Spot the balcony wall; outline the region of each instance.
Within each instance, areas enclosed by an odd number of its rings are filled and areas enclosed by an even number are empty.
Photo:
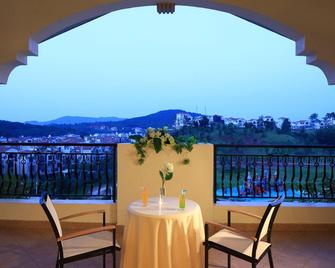
[[[209,219],[213,218],[213,145],[196,145],[191,153],[184,153],[180,156],[170,148],[166,148],[157,155],[153,150],[148,150],[148,156],[142,166],[137,163],[134,145],[120,144],[118,147],[118,200],[117,217],[120,224],[124,224],[125,222],[127,207],[130,202],[140,198],[141,185],[146,187],[150,196],[158,196],[161,182],[159,174],[159,170],[163,168],[165,162],[170,162],[174,163],[174,175],[171,181],[166,182],[167,196],[178,196],[182,188],[187,189],[187,198],[193,199],[201,206],[204,218]],[[186,165],[182,163],[184,157],[190,158],[190,164]]]
[[[267,202],[233,202],[225,201],[218,204],[213,204],[213,145],[196,145],[191,153],[180,155],[168,148],[158,154],[149,149],[148,156],[142,166],[137,164],[134,146],[130,144],[120,144],[118,147],[118,190],[117,205],[110,201],[56,201],[56,207],[60,215],[65,215],[82,211],[98,209],[105,209],[107,212],[107,222],[117,222],[122,225],[126,222],[127,207],[129,203],[139,198],[141,186],[146,186],[150,196],[158,196],[160,184],[160,178],[158,172],[163,166],[165,161],[173,162],[175,165],[175,171],[173,179],[166,184],[167,188],[167,195],[173,196],[177,196],[182,188],[188,189],[187,197],[199,203],[205,220],[213,220],[221,222],[226,222],[226,211],[228,207],[233,207],[251,212],[252,213],[261,214]],[[309,203],[289,202],[284,204],[280,211],[277,219],[277,223],[288,224],[335,224],[335,206],[331,203]],[[38,203],[38,199],[33,199],[29,200],[0,200],[0,220],[18,220],[41,221],[46,219]],[[101,221],[101,217],[84,217],[76,220],[78,221],[89,222],[97,222]],[[238,216],[238,218],[233,218],[233,221],[239,223],[253,223],[249,218]],[[184,165],[181,163],[184,157],[189,157],[191,161],[189,165]]]

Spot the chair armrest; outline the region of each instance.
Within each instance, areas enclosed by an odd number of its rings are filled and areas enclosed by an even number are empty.
[[[89,234],[105,231],[111,231],[116,229],[116,226],[114,225],[107,225],[109,226],[105,226],[94,228],[88,229],[76,232],[70,233],[61,237],[57,238],[57,242],[66,240],[77,237]]]
[[[73,214],[60,218],[59,219],[60,221],[72,218],[88,215],[93,214],[105,214],[105,211],[103,210],[93,210],[95,211],[90,211],[84,212]]]
[[[255,242],[257,241],[257,238],[249,235],[250,234],[248,234],[244,232],[228,226],[225,226],[224,229],[227,229],[239,235],[243,236],[252,240]]]
[[[252,217],[259,219],[262,219],[262,217],[254,214],[242,211],[240,211],[232,209],[228,209],[228,213],[236,213],[241,214]]]
[[[217,227],[220,227],[222,229],[226,229],[231,231],[237,234],[245,237],[250,239],[254,241],[257,241],[257,238],[253,237],[246,233],[229,226],[222,224],[211,221],[206,221],[205,224],[209,225],[213,225]]]
[[[205,224],[210,225],[221,228],[225,228],[226,226],[226,225],[212,221],[206,221]]]

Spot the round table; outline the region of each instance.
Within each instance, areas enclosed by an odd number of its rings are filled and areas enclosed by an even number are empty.
[[[159,198],[150,198],[147,206],[143,207],[142,202],[138,201],[131,203],[128,208],[128,216],[125,228],[121,253],[121,268],[197,268],[203,267],[203,249],[204,234],[203,221],[200,206],[195,202],[187,199],[185,209],[178,209],[178,198],[170,197],[165,197],[163,204],[159,204]]]

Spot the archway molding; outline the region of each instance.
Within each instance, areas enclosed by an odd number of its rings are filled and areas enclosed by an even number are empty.
[[[7,3],[0,4],[0,33],[2,37],[0,53],[0,83],[6,84],[10,74],[15,67],[27,64],[27,56],[38,56],[38,44],[81,25],[111,12],[124,9],[147,6],[153,6],[153,13],[157,1],[149,0],[90,0],[86,1],[74,0],[40,1],[36,0],[26,1],[12,0]],[[175,1],[177,13],[179,5],[211,9],[229,13],[272,31],[296,42],[296,55],[306,56],[306,63],[320,68],[325,75],[330,85],[335,84],[335,53],[330,44],[335,44],[335,31],[327,33],[327,28],[322,26],[328,22],[328,12],[318,15],[322,20],[317,23],[311,19],[317,10],[317,3],[308,6],[303,9],[295,3],[285,6],[286,1],[278,1],[260,0],[255,3],[240,3],[248,1],[226,0],[211,1],[205,0],[179,0]],[[330,7],[335,8],[335,4],[329,1]],[[13,13],[4,13],[3,10],[11,10]],[[322,35],[314,28],[320,28]]]

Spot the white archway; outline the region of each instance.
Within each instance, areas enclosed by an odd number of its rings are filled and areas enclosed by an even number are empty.
[[[43,42],[51,38],[111,12],[118,10],[136,7],[147,6],[155,6],[157,1],[147,0],[134,0],[130,1],[120,1],[111,3],[99,4],[92,4],[92,6],[79,12],[76,12],[47,24],[47,26],[40,28],[29,35],[27,42],[26,50],[20,50],[16,55],[15,59],[7,60],[0,64],[0,84],[6,84],[11,71],[17,66],[27,64],[27,56],[38,56],[38,44]],[[306,63],[312,65],[319,67],[324,73],[327,78],[329,84],[335,84],[335,68],[331,63],[324,60],[320,60],[316,54],[308,50],[305,38],[303,34],[298,32],[292,28],[272,18],[254,10],[227,3],[232,1],[217,2],[196,0],[197,1],[186,0],[176,1],[177,5],[206,8],[229,13],[255,24],[279,34],[296,42],[296,55],[306,56]]]

